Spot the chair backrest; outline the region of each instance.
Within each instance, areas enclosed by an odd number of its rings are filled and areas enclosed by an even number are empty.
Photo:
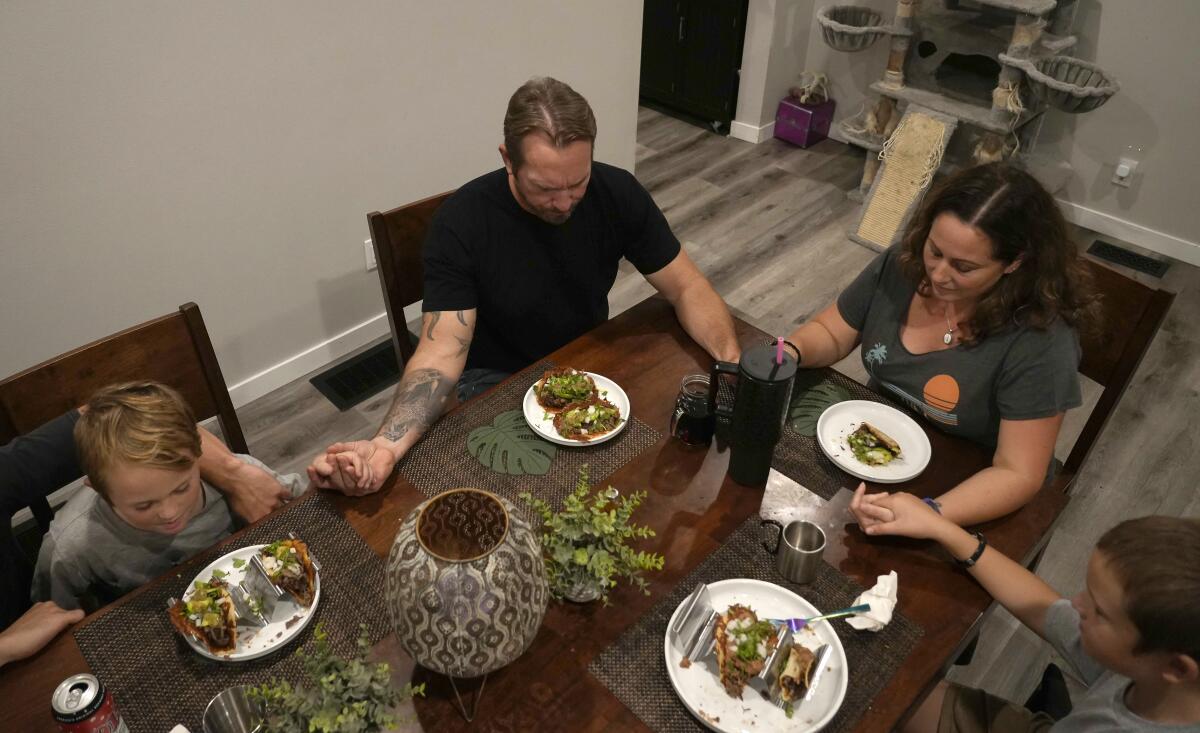
[[[0,381],[0,444],[4,444],[86,401],[98,389],[113,383],[142,379],[158,381],[177,389],[192,407],[198,421],[217,416],[225,442],[234,452],[249,453],[247,445],[198,306],[187,302],[174,313],[154,319],[78,348]],[[48,527],[51,514],[48,504],[44,501],[31,509],[44,529]]]
[[[402,369],[415,350],[413,343],[408,334],[403,312],[405,307],[423,299],[423,283],[422,247],[428,227],[437,208],[454,192],[450,191],[380,213],[374,211],[367,216],[377,263],[377,267],[398,362]]]
[[[1132,377],[1158,331],[1175,296],[1169,292],[1144,285],[1090,259],[1084,259],[1092,274],[1094,288],[1102,296],[1100,321],[1094,333],[1082,337],[1080,373],[1105,387],[1065,463],[1066,470],[1077,474],[1129,384]]]

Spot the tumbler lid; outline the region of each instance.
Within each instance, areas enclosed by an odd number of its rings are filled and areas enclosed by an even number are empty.
[[[798,364],[795,354],[787,346],[783,350],[783,364],[777,364],[775,359],[777,348],[775,342],[751,347],[743,351],[739,364],[741,371],[752,378],[765,382],[779,382],[791,380],[796,373]]]

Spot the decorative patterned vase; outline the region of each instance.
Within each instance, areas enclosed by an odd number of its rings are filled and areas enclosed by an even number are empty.
[[[386,592],[391,619],[402,647],[422,666],[453,678],[478,677],[507,665],[523,653],[536,635],[547,606],[548,592],[540,543],[536,533],[508,502],[487,491],[471,488],[450,490],[422,503],[402,523],[390,552],[386,572]]]

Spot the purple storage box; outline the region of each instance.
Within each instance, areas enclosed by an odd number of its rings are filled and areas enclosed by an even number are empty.
[[[775,137],[805,148],[824,140],[828,135],[836,103],[831,99],[815,105],[801,104],[790,96],[781,101],[778,108],[774,132]]]

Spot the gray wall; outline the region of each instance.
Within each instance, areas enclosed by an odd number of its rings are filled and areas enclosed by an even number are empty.
[[[814,0],[749,0],[742,67],[735,120],[750,128],[759,128],[774,121],[779,101],[787,95],[789,88],[797,82],[800,72],[804,71],[810,43],[808,26],[814,14]]]
[[[497,147],[505,103],[512,90],[530,76],[548,74],[567,81],[590,99],[599,120],[596,159],[633,167],[642,3],[536,0],[503,3],[262,1],[69,3],[16,0],[0,4],[0,325],[0,376],[194,300],[201,306],[228,382],[233,384],[302,354],[234,395],[246,399],[387,331],[377,275],[364,269],[365,214],[452,188],[501,164]]]
[[[1195,192],[1200,176],[1200,145],[1196,133],[1200,112],[1200,85],[1195,76],[1200,56],[1196,33],[1200,26],[1200,4],[1192,0],[1156,0],[1152,3],[1082,0],[1074,26],[1081,43],[1072,54],[1096,63],[1117,78],[1122,90],[1099,109],[1082,115],[1048,113],[1038,147],[1069,160],[1076,171],[1061,198],[1084,208],[1067,211],[1083,224],[1101,231],[1111,227],[1113,235],[1200,264],[1200,206],[1195,205]],[[1128,189],[1111,184],[1116,162],[1121,156],[1141,159]]]

